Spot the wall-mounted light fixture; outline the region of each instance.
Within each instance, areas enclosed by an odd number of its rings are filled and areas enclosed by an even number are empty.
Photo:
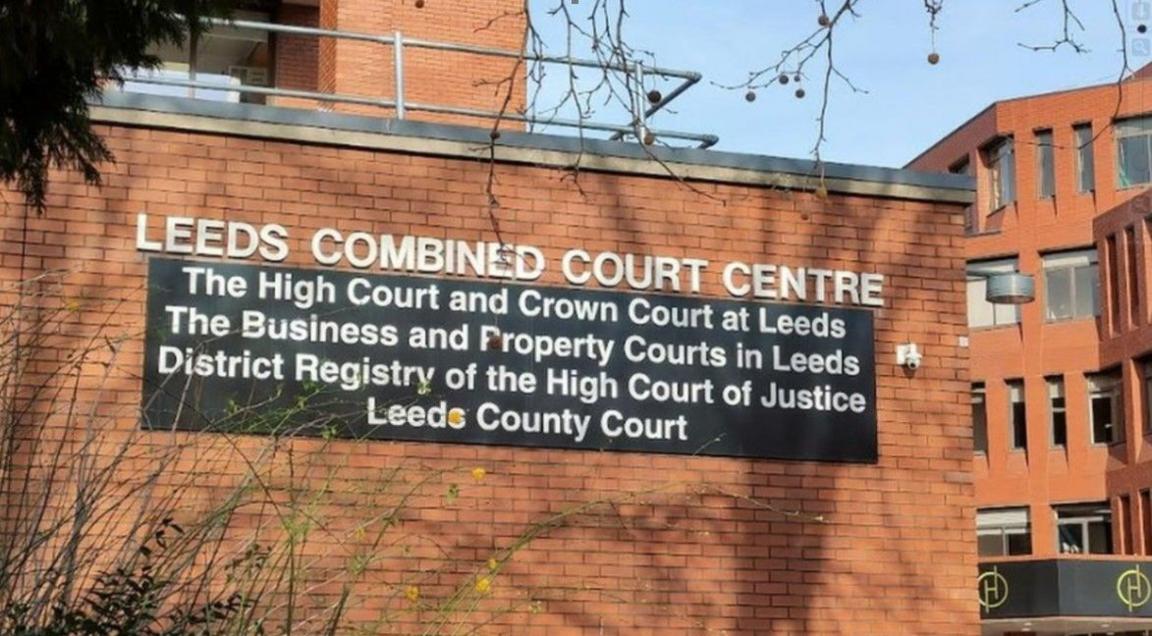
[[[995,304],[1006,304],[1017,305],[1029,303],[1035,300],[1035,284],[1033,276],[1016,272],[1009,273],[998,273],[986,275],[986,301]]]

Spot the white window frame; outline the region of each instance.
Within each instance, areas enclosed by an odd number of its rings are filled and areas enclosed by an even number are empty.
[[[996,536],[1000,538],[1001,544],[1001,555],[981,555],[985,556],[1013,556],[1009,550],[1008,537],[1013,536],[1028,535],[1031,540],[1031,532],[1029,510],[1026,506],[1016,508],[1005,508],[977,510],[976,519],[976,529],[978,537],[987,536]],[[1031,546],[1026,554],[1030,554],[1033,550]]]
[[[1097,251],[1094,247],[1043,254],[1042,259],[1042,267],[1044,274],[1045,297],[1044,302],[1045,321],[1050,322],[1094,318],[1100,314],[1099,262]],[[1051,273],[1068,272],[1069,284],[1068,295],[1071,311],[1068,316],[1054,316],[1052,310]],[[1077,283],[1077,272],[1085,268],[1094,269],[1093,282],[1091,289],[1086,290],[1079,289]],[[1077,314],[1078,301],[1084,294],[1091,294],[1093,311],[1090,315]]]
[[[1055,517],[1056,531],[1057,552],[1061,554],[1109,554],[1114,552],[1114,545],[1109,545],[1109,550],[1096,552],[1092,550],[1091,537],[1089,526],[1094,523],[1107,523],[1109,531],[1108,538],[1109,544],[1113,544],[1111,534],[1113,521],[1110,507],[1107,502],[1098,502],[1098,513],[1087,512],[1060,519],[1060,510],[1079,507],[1089,508],[1095,505],[1091,503],[1085,504],[1068,504],[1053,506],[1053,512]],[[1064,526],[1079,526],[1081,530],[1081,535],[1085,545],[1083,550],[1077,549],[1067,549],[1073,547],[1060,542],[1060,529]]]
[[[1152,182],[1152,116],[1139,116],[1116,121],[1113,125],[1115,140],[1116,176],[1117,188],[1122,189],[1146,185]],[[1121,156],[1122,140],[1128,139],[1142,137],[1142,150],[1149,167],[1149,181],[1125,181],[1125,172],[1122,168],[1123,161]]]

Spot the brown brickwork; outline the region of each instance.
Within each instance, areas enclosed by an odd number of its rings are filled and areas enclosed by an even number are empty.
[[[977,507],[1029,506],[1033,555],[1050,556],[1059,552],[1053,504],[1112,500],[1114,551],[1149,554],[1152,538],[1140,522],[1141,516],[1152,517],[1152,512],[1141,509],[1139,491],[1152,485],[1152,470],[1147,459],[1152,451],[1145,422],[1145,395],[1134,360],[1149,353],[1148,317],[1131,311],[1135,300],[1147,314],[1146,257],[1139,258],[1141,278],[1118,277],[1121,325],[1112,318],[1107,236],[1119,237],[1119,264],[1128,262],[1124,230],[1133,227],[1137,250],[1147,245],[1146,208],[1146,187],[1119,187],[1113,120],[1152,113],[1152,85],[1146,67],[1123,83],[1123,90],[1111,84],[995,102],[910,163],[912,169],[944,171],[967,158],[978,183],[975,232],[967,241],[966,254],[969,261],[1018,255],[1020,271],[1036,276],[1036,302],[1022,306],[1019,326],[973,328],[971,335],[971,378],[987,384],[988,452],[974,456]],[[1100,265],[1100,317],[1076,320],[1047,321],[1042,254],[1050,252],[1096,246]],[[1092,442],[1085,374],[1118,367],[1123,372],[1124,442],[1107,445]],[[999,136],[1015,137],[1017,200],[998,210],[990,210],[990,174],[980,149]],[[1003,381],[1022,378],[1025,382],[1028,449],[1012,450],[1007,391]],[[1093,192],[1077,191],[1074,125],[1092,124],[1095,177]],[[1064,377],[1067,415],[1067,446],[1053,446],[1045,378],[1058,375]],[[1037,192],[1036,130],[1052,130],[1054,150],[1055,197],[1041,198]],[[1129,495],[1133,504],[1128,526],[1119,511],[1118,495]]]
[[[523,4],[518,0],[490,0],[474,3],[431,1],[418,8],[415,2],[396,0],[322,0],[318,20],[323,28],[391,37],[397,30],[406,38],[483,47],[518,53],[523,47],[525,20],[522,14]],[[499,111],[507,104],[506,113],[517,113],[525,107],[527,67],[515,59],[419,48],[409,45],[404,50],[405,101],[433,105]],[[396,94],[392,46],[368,42],[324,38],[319,47],[318,84],[322,91],[392,100]],[[408,116],[417,120],[485,125],[490,122],[458,116],[411,111]],[[379,114],[383,111],[367,106],[338,104],[333,107],[339,111]]]
[[[336,488],[369,488],[398,465],[463,472],[460,498],[447,504],[440,490],[415,496],[403,518],[404,533],[437,539],[370,565],[348,618],[371,626],[385,608],[404,607],[404,582],[419,579],[424,599],[448,595],[461,572],[429,573],[447,554],[471,567],[516,539],[528,524],[579,504],[604,499],[619,502],[613,511],[594,510],[546,533],[509,560],[473,622],[491,621],[482,633],[551,634],[977,634],[967,363],[964,348],[961,205],[834,194],[824,199],[808,193],[715,183],[684,186],[665,178],[585,172],[576,186],[564,171],[511,164],[499,166],[500,221],[507,240],[538,245],[554,260],[567,247],[878,271],[886,276],[885,307],[876,311],[879,464],[848,465],[414,443],[288,440],[282,448],[318,475],[336,474]],[[177,215],[284,224],[291,231],[292,265],[309,266],[307,234],[319,227],[492,241],[483,188],[488,167],[480,162],[105,124],[99,128],[118,158],[101,190],[80,184],[76,175],[57,174],[45,215],[22,216],[15,194],[6,191],[2,251],[4,282],[58,268],[71,272],[45,303],[77,303],[63,333],[38,354],[43,369],[102,328],[124,336],[106,389],[94,392],[103,366],[85,364],[77,407],[98,403],[113,441],[138,430],[146,257],[134,249],[135,214]],[[258,449],[264,440],[243,437],[230,449],[214,435],[151,433],[141,436],[142,448],[187,441],[212,468],[185,497],[184,516],[245,474],[241,453]],[[365,513],[363,500],[349,494],[327,498],[313,513],[348,531]],[[895,345],[910,340],[920,343],[927,362],[913,375],[895,366]],[[409,610],[397,624],[371,628],[382,632],[412,633],[423,616]],[[320,557],[312,576],[346,571],[346,555]],[[254,511],[236,518],[235,533],[269,520]],[[317,585],[309,594],[318,602],[335,598],[333,586]],[[824,522],[791,518],[780,509],[823,516]],[[488,471],[479,485],[465,476],[473,466]],[[725,296],[713,278],[704,293]],[[514,604],[510,614],[494,609],[505,600]],[[58,415],[35,421],[50,428]],[[553,270],[543,282],[561,284]]]

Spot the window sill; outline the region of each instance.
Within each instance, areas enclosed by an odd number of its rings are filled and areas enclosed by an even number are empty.
[[[966,237],[972,237],[993,236],[1001,234],[1003,232],[999,229],[984,229],[975,231],[967,230],[965,234]]]
[[[1121,192],[1139,189],[1146,188],[1152,184],[1152,182],[1145,183],[1141,183],[1133,184],[1125,186],[1119,185],[1116,186],[1116,191]]]
[[[999,325],[968,326],[969,332],[983,332],[1019,326],[1020,322],[1015,322]]]
[[[1089,316],[1079,316],[1063,318],[1046,318],[1044,324],[1048,325],[1078,322],[1094,321],[1099,317],[1096,315]]]

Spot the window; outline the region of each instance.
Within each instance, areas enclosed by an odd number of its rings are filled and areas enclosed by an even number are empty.
[[[1051,130],[1037,131],[1035,135],[1037,170],[1037,194],[1039,198],[1049,198],[1055,196],[1055,178],[1054,157],[1053,138]]]
[[[1074,504],[1055,506],[1059,552],[1067,553],[1112,554],[1111,511],[1106,501],[1096,503]]]
[[[1085,193],[1094,191],[1094,164],[1092,140],[1092,124],[1082,124],[1073,127],[1076,147],[1076,175],[1078,192]]]
[[[1139,492],[1141,524],[1143,543],[1143,554],[1148,555],[1152,554],[1152,491],[1145,489]]]
[[[1022,380],[1010,380],[1006,382],[1008,393],[1010,409],[1009,415],[1010,419],[1010,430],[1012,437],[1012,448],[1018,450],[1027,448],[1027,426],[1026,407],[1024,391],[1024,384]]]
[[[984,383],[972,383],[971,390],[971,402],[974,449],[977,452],[988,453],[986,395]]]
[[[1051,441],[1053,446],[1064,447],[1067,443],[1067,429],[1066,408],[1063,377],[1058,376],[1047,378],[1051,431]]]
[[[1107,237],[1105,242],[1107,263],[1106,270],[1108,281],[1108,298],[1111,321],[1111,328],[1114,332],[1120,329],[1120,282],[1116,235],[1112,234]]]
[[[1019,307],[1015,305],[994,304],[987,301],[987,276],[999,273],[1011,273],[1017,271],[1017,258],[973,262],[969,263],[967,269],[967,286],[968,320],[970,327],[984,327],[1010,325],[1019,322]]]
[[[262,30],[237,27],[229,27],[209,31],[203,34],[193,47],[186,33],[182,42],[167,42],[150,47],[148,53],[156,56],[161,65],[154,69],[123,70],[126,80],[121,88],[125,91],[160,95],[193,97],[204,100],[230,102],[264,102],[264,96],[230,90],[241,85],[256,86],[269,86],[271,44],[268,33]],[[261,22],[271,22],[271,16],[265,12],[242,10],[236,12],[235,18]],[[182,85],[193,81],[204,86],[193,88]]]
[[[1127,281],[1127,291],[1126,298],[1128,299],[1130,323],[1134,326],[1140,324],[1140,299],[1138,274],[1138,266],[1136,254],[1137,244],[1135,226],[1128,226],[1125,230],[1125,247],[1126,265],[1125,274]]]
[[[1140,363],[1142,375],[1143,400],[1144,404],[1143,431],[1147,434],[1152,434],[1152,357],[1143,359]]]
[[[985,161],[989,168],[991,197],[990,206],[991,210],[996,210],[1016,200],[1015,185],[1014,145],[1012,137],[1006,137],[984,149]]]
[[[1046,318],[1051,321],[1094,317],[1098,312],[1099,279],[1096,249],[1086,249],[1043,255],[1043,262],[1045,289]]]
[[[1123,424],[1120,373],[1112,372],[1088,375],[1087,380],[1089,395],[1089,404],[1093,443],[1102,444],[1109,444],[1123,441]]]
[[[1152,182],[1152,158],[1150,158],[1150,142],[1152,142],[1152,117],[1139,117],[1116,122],[1115,127],[1117,154],[1117,172],[1118,186],[1124,188]]]
[[[1135,554],[1135,545],[1132,539],[1132,523],[1131,500],[1129,495],[1125,494],[1117,497],[1117,509],[1119,516],[1119,528],[1118,537],[1120,541],[1119,550],[1120,554]]]
[[[978,552],[980,556],[1029,555],[1032,551],[1028,508],[1016,508],[992,509],[978,510],[976,520],[978,544]]]

